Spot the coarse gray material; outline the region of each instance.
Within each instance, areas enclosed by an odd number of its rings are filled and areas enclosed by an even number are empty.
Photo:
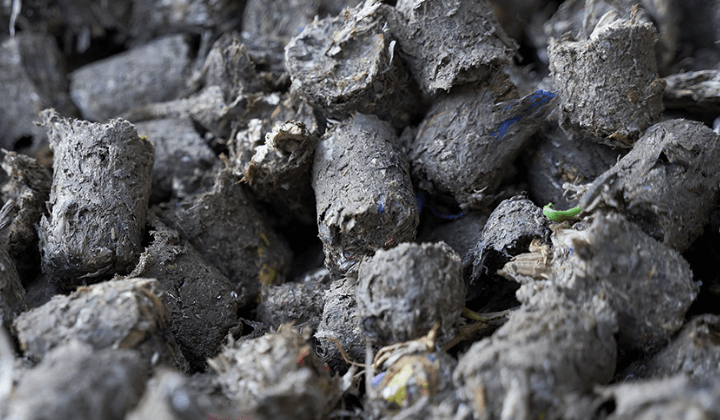
[[[178,345],[192,367],[197,370],[204,370],[206,366],[206,359],[215,355],[230,329],[237,324],[237,310],[248,296],[239,296],[229,279],[216,268],[203,259],[198,251],[185,241],[181,241],[178,232],[165,226],[153,216],[151,221],[153,241],[140,257],[138,264],[129,277],[156,278],[167,292],[160,295],[160,299],[170,312],[169,327]]]
[[[141,279],[135,278],[109,281],[87,287],[82,287],[68,296],[58,295],[44,305],[23,313],[17,317],[13,325],[23,355],[33,360],[41,360],[53,349],[74,340],[89,344],[96,350],[114,348],[138,350],[146,362],[174,364],[183,370],[188,370],[187,363],[177,348],[176,343],[166,325],[170,314],[160,298],[165,291],[156,279]]]
[[[259,303],[257,319],[269,327],[276,330],[283,324],[294,322],[298,329],[305,324],[313,329],[317,328],[323,314],[324,300],[324,293],[328,288],[331,277],[328,269],[322,268],[305,277],[302,281],[290,282],[277,286],[270,286],[262,290],[261,299]]]
[[[585,230],[562,229],[555,232],[552,238],[554,250],[551,273],[547,282],[554,285],[572,301],[580,305],[598,298],[603,299],[617,315],[619,326],[617,339],[620,349],[651,352],[666,344],[683,324],[686,312],[698,293],[699,285],[693,282],[690,267],[680,254],[646,235],[635,225],[618,214],[594,215],[593,223]],[[516,294],[522,303],[545,282],[523,280],[524,285]]]
[[[418,242],[438,242],[443,241],[453,249],[463,260],[470,253],[480,240],[484,226],[489,217],[481,212],[477,211],[465,215],[459,219],[434,224],[428,230],[429,220],[425,219],[425,227],[420,235],[418,235]]]
[[[170,118],[140,122],[135,125],[139,135],[146,136],[155,149],[155,158],[152,173],[152,185],[150,201],[155,203],[165,201],[173,197],[184,198],[212,187],[213,180],[208,174],[214,166],[219,165],[220,161],[211,149],[194,129],[193,122],[189,119],[174,119]]]
[[[476,418],[512,419],[550,417],[565,407],[560,402],[564,395],[575,392],[584,393],[590,392],[595,385],[607,383],[612,377],[616,361],[616,344],[613,336],[614,324],[610,309],[599,299],[588,305],[576,305],[557,293],[545,291],[546,304],[540,307],[533,305],[525,305],[511,314],[509,320],[490,337],[474,343],[468,352],[462,355],[454,375],[455,384],[468,402],[472,402]]]
[[[241,419],[240,414],[224,406],[215,404],[210,398],[194,389],[191,384],[192,379],[178,372],[165,368],[159,368],[148,382],[145,392],[136,407],[131,410],[124,419],[129,420],[188,420]]]
[[[678,374],[684,374],[690,376],[707,376],[716,379],[720,371],[720,342],[717,337],[720,330],[720,316],[708,314],[693,317],[683,327],[675,338],[665,347],[655,354],[643,360],[635,362],[620,375],[622,381],[650,378],[660,379]]]
[[[314,17],[320,14],[320,0],[248,0],[243,13],[242,28],[250,36],[254,38],[268,38],[281,40],[284,45],[292,38],[302,32],[306,25],[312,23]]]
[[[148,201],[150,193],[154,149],[151,143],[139,137],[133,125],[119,118],[107,124],[98,124],[85,121],[64,119],[53,110],[44,110],[41,116],[43,125],[47,131],[53,153],[53,181],[48,204],[49,216],[42,215],[38,230],[42,258],[42,269],[51,278],[66,288],[123,272],[136,263],[142,247]]]
[[[4,204],[0,210],[0,237],[8,253],[15,256],[19,256],[32,245],[37,238],[36,227],[45,208],[45,204],[48,200],[52,182],[52,174],[49,168],[42,165],[35,159],[23,154],[5,151],[3,159],[0,165],[9,177],[0,189]]]
[[[402,158],[394,146],[397,139],[391,126],[376,117],[357,113],[350,119],[330,127],[317,146],[313,168],[312,183],[315,193],[319,236],[323,243],[326,267],[335,273],[346,273],[354,267],[363,256],[371,256],[378,249],[414,239],[419,221],[418,205]]]
[[[174,35],[155,40],[145,45],[85,66],[71,73],[70,95],[85,119],[102,122],[115,117],[128,110],[146,104],[174,99],[182,93],[190,68],[190,48],[183,35]]]
[[[111,349],[97,350],[86,344],[73,341],[50,352],[45,360],[24,375],[16,389],[14,397],[10,402],[7,419],[39,420],[60,419],[95,420],[123,420],[127,412],[137,404],[144,391],[147,378],[147,362],[143,360],[137,352],[125,349]]]
[[[325,369],[322,362],[314,353],[306,337],[302,336],[290,326],[285,326],[280,333],[272,333],[248,341],[228,343],[217,357],[208,361],[210,365],[218,374],[218,380],[227,396],[234,401],[236,407],[251,415],[256,412],[263,418],[282,420],[291,420],[300,419],[317,420],[324,419],[340,398],[338,378],[331,378],[329,371]]]
[[[489,72],[510,63],[517,52],[518,44],[506,34],[498,22],[487,0],[468,1],[398,0],[396,8],[399,13],[390,15],[397,17],[392,20],[391,30],[398,39],[401,53],[423,91],[432,94],[439,90],[448,90],[455,85],[481,81],[488,77]]]
[[[702,232],[720,196],[720,169],[720,147],[717,147],[720,137],[701,122],[677,119],[662,122],[648,129],[632,150],[615,165],[594,181],[581,199],[579,205],[585,210],[606,206],[618,210],[642,228],[644,232],[679,252],[683,252]]]
[[[587,40],[575,40],[571,38],[551,39],[548,48],[551,73],[560,98],[560,124],[569,136],[590,137],[596,141],[615,147],[630,148],[647,128],[661,120],[663,109],[662,98],[665,82],[658,77],[654,46],[658,36],[651,23],[633,23],[624,19],[610,22],[601,22]]]
[[[669,76],[664,79],[667,84],[664,92],[663,101],[666,108],[673,109],[679,109],[703,115],[716,116],[720,113],[720,70],[703,70],[701,71],[685,72]]]
[[[573,141],[561,130],[556,122],[549,122],[540,130],[536,134],[536,146],[525,150],[522,157],[525,164],[529,187],[528,192],[533,201],[542,205],[553,203],[556,209],[565,209],[577,206],[578,199],[567,193],[564,184],[578,185],[585,184],[595,179],[615,164],[624,154],[624,150],[619,148],[614,149],[602,144],[591,141]]]
[[[181,237],[198,250],[205,260],[217,267],[233,284],[238,295],[245,295],[253,301],[258,295],[261,285],[280,284],[285,282],[291,259],[291,251],[285,240],[273,230],[265,216],[256,209],[256,205],[242,185],[238,186],[229,169],[224,169],[217,174],[212,190],[200,195],[189,197],[165,210],[161,215],[162,221],[178,231]]]
[[[485,83],[457,87],[437,101],[430,110],[421,124],[409,152],[413,178],[422,190],[449,197],[456,202],[465,210],[485,204],[499,186],[505,172],[526,145],[535,131],[554,107],[556,101],[553,93],[540,90],[523,98],[511,100],[517,96],[516,90],[506,74],[495,71],[491,78]]]
[[[204,32],[211,32],[215,34],[228,32],[240,26],[245,0],[132,0],[129,16],[128,32],[131,36],[130,41],[135,44],[153,39],[160,35],[171,33],[185,33],[196,34]]]
[[[606,411],[606,407],[612,407],[613,411],[602,417],[608,420],[669,420],[714,419],[720,417],[720,383],[716,376],[700,377],[679,374],[668,378],[638,382],[628,382],[607,387],[599,390],[600,397],[595,401],[597,409],[593,412],[586,413],[577,420],[590,418],[601,412]]]
[[[465,300],[465,290],[462,278],[461,258],[444,243],[430,244],[403,243],[389,250],[379,250],[373,257],[362,261],[357,272],[359,282],[356,292],[360,325],[364,334],[377,344],[392,344],[412,340],[425,336],[435,324],[439,323],[438,338],[441,345],[453,337]]]
[[[288,218],[295,218],[306,224],[311,224],[316,221],[315,208],[315,199],[311,183],[311,176],[313,159],[318,140],[317,125],[310,109],[304,101],[297,100],[297,113],[291,112],[288,116],[289,97],[275,109],[272,120],[253,119],[249,122],[247,130],[240,131],[230,142],[231,160],[234,165],[233,172],[242,179],[254,193],[258,200],[269,204],[280,214]],[[297,118],[297,121],[283,118],[284,116]],[[312,125],[308,127],[302,120],[308,121]]]
[[[14,264],[6,250],[4,245],[0,243],[0,323],[4,326],[6,330],[9,330],[17,314],[26,310],[28,305],[25,290],[22,285],[17,271]]]
[[[502,201],[491,214],[484,227],[481,235],[474,248],[467,257],[472,264],[472,274],[466,284],[468,299],[493,292],[487,289],[490,282],[497,282],[496,275],[497,270],[502,268],[512,257],[527,251],[533,239],[537,239],[545,243],[549,242],[550,233],[548,220],[542,215],[542,210],[522,195]]]
[[[336,344],[329,338],[336,339],[350,361],[362,363],[365,359],[366,338],[361,329],[358,314],[356,295],[357,279],[344,277],[333,282],[324,294],[324,304],[321,321],[314,336],[319,343],[316,349],[317,354],[335,371],[343,373],[349,368]]]
[[[43,129],[34,124],[40,111],[50,105],[50,102],[35,85],[27,72],[22,65],[22,58],[15,42],[11,39],[0,42],[0,97],[4,99],[0,100],[0,147],[12,151],[16,143],[23,139],[30,139],[33,145],[46,142],[46,134]]]
[[[395,52],[395,39],[386,29],[385,9],[389,7],[373,0],[369,0],[353,9],[349,9],[340,16],[316,20],[306,26],[302,33],[291,40],[286,47],[286,65],[293,83],[292,89],[301,92],[313,106],[325,112],[331,118],[346,118],[355,111],[375,115],[390,122],[397,130],[407,127],[419,109],[419,94],[404,66]]]

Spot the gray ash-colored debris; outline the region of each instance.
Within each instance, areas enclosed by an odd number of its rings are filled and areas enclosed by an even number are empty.
[[[239,413],[221,404],[217,404],[213,399],[193,388],[191,379],[180,373],[169,369],[159,368],[147,383],[144,394],[138,403],[126,416],[125,420],[173,420],[230,419],[241,418]]]
[[[9,330],[17,314],[27,309],[28,305],[25,290],[22,285],[18,273],[14,264],[6,250],[4,245],[0,242],[0,324]]]
[[[190,119],[169,119],[163,119],[146,121],[137,123],[135,128],[140,136],[146,136],[149,142],[153,144],[155,151],[155,157],[152,172],[152,185],[150,199],[150,203],[157,203],[169,200],[171,197],[184,198],[211,188],[214,181],[210,175],[214,167],[219,168],[220,161],[213,151],[196,131]]]
[[[35,159],[23,154],[5,151],[0,167],[7,173],[8,179],[0,188],[3,204],[0,210],[0,240],[11,255],[18,257],[31,246],[35,243],[38,237],[36,227],[45,208],[45,204],[48,200],[52,181],[52,172]]]
[[[337,16],[314,21],[306,26],[302,33],[291,40],[286,47],[286,65],[291,77],[294,89],[306,97],[311,104],[333,118],[347,118],[353,112],[374,114],[389,122],[398,130],[407,126],[419,111],[419,95],[395,50],[397,41],[386,29],[385,6],[375,0],[368,1]]]
[[[680,374],[691,376],[704,376],[716,378],[720,370],[720,343],[718,339],[720,332],[720,317],[712,314],[706,314],[693,317],[685,324],[676,337],[665,347],[655,354],[644,359],[634,362],[620,374],[620,381],[627,381],[653,378],[659,379]]]
[[[500,203],[490,216],[484,226],[481,236],[467,258],[472,264],[472,272],[468,281],[466,279],[467,300],[479,297],[488,299],[491,295],[504,288],[496,275],[497,270],[502,268],[512,257],[528,251],[532,241],[537,240],[543,243],[548,243],[550,234],[548,219],[543,217],[541,209],[523,196],[515,196]]]
[[[133,0],[126,3],[131,4],[129,15],[129,22],[126,30],[130,36],[130,41],[135,44],[153,39],[160,35],[176,33],[186,33],[195,34],[202,33],[206,36],[210,33],[224,33],[239,28],[245,0],[218,0],[210,2],[203,0]]]
[[[654,46],[657,39],[655,28],[649,23],[641,23],[623,19],[614,20],[607,15],[595,28],[588,38],[576,40],[570,36],[550,40],[548,50],[551,72],[560,100],[560,125],[570,137],[591,138],[608,146],[630,148],[647,128],[661,119],[663,109],[662,98],[665,82],[658,77]]]
[[[48,204],[49,216],[43,215],[39,225],[40,246],[43,253],[43,269],[53,278],[69,287],[92,278],[124,270],[135,261],[141,245],[150,187],[150,174],[154,152],[152,145],[138,136],[133,125],[124,120],[114,120],[107,124],[96,124],[78,120],[64,119],[53,110],[47,110],[42,113],[42,123],[48,133],[53,159],[54,171],[52,187]]]
[[[371,258],[363,260],[359,266],[356,296],[358,307],[357,314],[363,333],[376,344],[391,344],[416,339],[426,335],[437,322],[439,325],[438,338],[442,344],[455,335],[455,325],[459,322],[465,299],[465,292],[462,277],[461,258],[445,243],[432,244],[403,243],[389,250],[380,250]]]
[[[690,267],[680,254],[645,234],[635,225],[617,213],[605,215],[599,213],[585,230],[567,229],[556,230],[552,237],[553,249],[551,272],[544,280],[524,274],[514,277],[525,285],[517,293],[519,301],[525,301],[547,285],[552,285],[577,305],[588,304],[598,299],[602,300],[617,314],[619,330],[617,336],[618,345],[622,350],[652,352],[667,344],[683,323],[686,312],[697,295],[699,286],[693,281]]]
[[[698,377],[680,374],[671,377],[640,382],[625,382],[598,389],[596,398],[565,417],[571,420],[579,420],[591,418],[600,418],[610,420],[626,420],[649,419],[663,420],[686,419],[712,419],[720,417],[720,383],[716,376]]]
[[[366,338],[360,326],[356,296],[357,279],[343,277],[333,282],[324,294],[324,304],[321,321],[313,337],[319,342],[315,352],[335,371],[345,373],[348,367],[341,354],[338,344],[343,350],[350,361],[362,363],[365,359]],[[337,340],[337,344],[332,340]]]
[[[252,340],[228,343],[218,356],[207,361],[218,374],[218,380],[222,385],[223,391],[234,403],[239,411],[252,416],[256,413],[260,418],[277,419],[300,419],[319,420],[325,418],[334,407],[340,397],[338,378],[332,378],[322,362],[314,353],[304,337],[290,326],[285,326],[281,332],[268,334]]]
[[[575,39],[586,38],[603,20],[613,17],[635,17],[635,23],[651,23],[656,26],[658,33],[658,42],[655,46],[654,54],[657,58],[658,66],[662,69],[667,68],[675,57],[679,35],[679,5],[671,0],[596,0],[589,2],[582,0],[565,0],[548,20],[533,23],[537,26],[542,26],[541,30],[536,30],[532,42],[538,50],[538,55],[548,63],[546,49],[550,38],[559,39],[569,31]],[[635,4],[640,7],[634,9]],[[607,12],[611,14],[606,17]]]
[[[249,52],[240,33],[236,32],[231,32],[222,35],[215,43],[206,58],[199,76],[205,86],[219,86],[225,94],[225,100],[229,103],[242,93],[249,93],[263,91],[274,91],[278,81],[273,80],[272,73],[259,73],[253,58]]]
[[[184,355],[193,368],[201,370],[205,367],[207,358],[214,356],[231,328],[237,324],[237,311],[247,297],[238,294],[230,280],[216,268],[207,262],[193,246],[180,239],[180,235],[175,230],[168,228],[153,217],[151,221],[153,241],[141,255],[138,264],[129,277],[156,278],[166,292],[159,297],[170,313],[169,328]]]
[[[463,215],[461,218],[449,221],[445,220],[436,221],[433,225],[429,226],[429,217],[423,222],[425,225],[418,237],[418,242],[438,242],[443,241],[449,246],[463,259],[476,245],[479,241],[484,227],[488,219],[487,215],[478,211],[474,211]]]
[[[16,318],[13,326],[21,349],[25,357],[35,361],[42,360],[50,351],[71,341],[78,341],[91,345],[95,350],[115,348],[137,350],[148,365],[162,363],[177,366],[180,370],[189,371],[187,362],[179,350],[167,324],[170,314],[167,307],[162,303],[161,297],[166,292],[156,279],[130,279],[114,280],[82,288],[67,296],[59,295],[40,307],[24,312]]]
[[[402,57],[407,63],[415,79],[425,93],[432,94],[439,90],[449,91],[452,86],[481,81],[487,78],[491,72],[511,62],[518,49],[518,43],[508,36],[498,22],[487,0],[473,1],[452,0],[448,1],[416,0],[399,0],[395,9],[390,9],[391,30],[396,37]]]
[[[537,418],[545,416],[552,418],[563,409],[562,398],[568,394],[590,392],[596,385],[610,382],[615,366],[617,349],[613,335],[616,324],[611,312],[600,299],[589,305],[576,305],[559,294],[546,293],[543,305],[525,305],[511,314],[509,320],[490,337],[475,343],[460,359],[454,374],[454,380],[465,400],[473,406],[476,418]]]
[[[376,117],[357,113],[350,119],[336,124],[329,128],[318,144],[313,165],[312,183],[315,193],[319,236],[323,243],[326,267],[335,273],[345,273],[354,268],[363,256],[372,256],[376,250],[414,239],[419,221],[418,204],[402,157],[395,147],[397,138],[391,126]]]
[[[85,66],[70,74],[70,95],[85,119],[101,122],[118,116],[126,111],[146,104],[174,99],[183,93],[190,70],[190,45],[183,35],[174,35],[154,40],[147,44]]]
[[[546,123],[536,134],[535,147],[529,148],[523,152],[522,157],[526,170],[529,196],[536,202],[542,204],[553,203],[558,210],[576,206],[577,200],[572,194],[566,192],[565,184],[576,185],[585,184],[594,180],[614,165],[623,154],[623,149],[610,147],[591,141],[573,141],[561,130],[556,121]]]
[[[325,303],[324,294],[330,285],[331,276],[327,269],[321,268],[309,274],[299,281],[286,283],[278,286],[270,286],[262,290],[261,298],[257,312],[257,320],[276,330],[283,324],[293,323],[296,328],[301,329],[306,325],[316,329],[321,320]]]
[[[10,400],[6,419],[43,420],[50,418],[88,420],[121,420],[125,418],[126,413],[136,406],[145,389],[148,373],[147,363],[137,352],[126,349],[94,349],[89,345],[74,341],[52,350],[41,363],[23,376],[15,389],[14,396]]]
[[[718,201],[720,184],[720,148],[716,147],[720,137],[708,127],[699,122],[681,119],[663,121],[648,129],[632,150],[615,165],[595,180],[578,203],[586,212],[598,207],[609,207],[623,213],[646,233],[681,253],[700,235]]]
[[[12,150],[16,144],[21,144],[29,139],[31,145],[46,143],[46,134],[43,129],[34,124],[40,111],[50,105],[49,99],[45,97],[40,88],[35,85],[28,72],[22,65],[22,59],[17,41],[11,39],[0,42],[0,95],[3,99],[0,103],[0,148]]]
[[[228,169],[217,172],[214,187],[208,192],[187,198],[166,208],[160,215],[162,221],[180,233],[180,237],[197,249],[204,259],[219,269],[221,273],[229,278],[238,294],[246,294],[250,300],[258,296],[261,285],[282,284],[289,270],[291,251],[285,240],[272,229],[265,215],[258,210],[255,203],[242,186],[238,184]]]
[[[258,200],[269,204],[278,214],[287,219],[296,219],[310,225],[316,220],[314,195],[311,184],[311,171],[320,128],[312,109],[305,100],[294,96],[283,96],[271,112],[264,112],[248,122],[246,129],[240,131],[229,141],[230,159],[234,174],[242,179]]]
[[[701,115],[705,115],[715,118],[720,112],[720,70],[702,70],[676,74],[664,78],[667,84],[663,98],[663,102],[666,108],[676,110],[682,110]]]
[[[541,90],[520,99],[512,99],[517,97],[516,89],[503,72],[495,72],[485,83],[461,86],[436,101],[419,127],[414,141],[410,147],[409,155],[413,177],[420,189],[454,199],[465,210],[482,205],[497,189],[506,170],[527,144],[535,130],[541,126],[545,118],[555,106],[555,94]]]
[[[154,156],[153,145],[139,137],[133,125],[120,119],[104,124],[62,118],[53,110],[46,110],[41,115],[42,123],[47,131],[53,153],[53,181],[48,204],[49,216],[43,215],[38,226],[43,271],[64,287],[68,288],[127,270],[136,263],[141,250],[151,183],[151,172]]]

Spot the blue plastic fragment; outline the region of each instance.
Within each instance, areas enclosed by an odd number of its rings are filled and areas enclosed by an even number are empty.
[[[521,120],[523,116],[521,115],[506,120],[502,122],[499,126],[497,131],[490,132],[492,137],[498,137],[499,141],[506,134],[511,125]]]
[[[498,127],[497,131],[493,131],[489,134],[493,137],[496,137],[500,140],[506,135],[509,128],[515,123],[521,120],[523,116],[528,115],[533,108],[546,104],[557,95],[551,91],[539,90],[531,94],[529,98],[530,104],[527,109],[523,110],[520,115],[506,119]],[[508,105],[502,110],[506,111],[512,106]]]
[[[418,191],[416,194],[416,196],[418,207],[418,213],[421,214],[422,212],[425,200],[425,197],[423,192],[422,191]]]
[[[376,387],[380,385],[386,373],[387,372],[382,372],[378,374],[372,379],[371,383],[373,387]]]

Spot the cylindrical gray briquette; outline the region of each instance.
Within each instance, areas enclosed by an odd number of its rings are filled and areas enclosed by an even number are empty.
[[[41,217],[38,232],[42,257],[42,269],[52,279],[66,288],[125,270],[136,261],[142,251],[142,242],[151,183],[151,172],[154,156],[154,148],[150,142],[139,137],[133,125],[125,120],[119,119],[103,124],[63,118],[52,109],[41,112],[42,122],[48,134],[53,157],[54,174],[48,207],[50,215]]]
[[[313,167],[312,183],[316,196],[316,205],[319,236],[323,243],[326,267],[336,273],[345,273],[356,265],[363,256],[372,256],[376,250],[414,239],[419,221],[419,210],[403,160],[393,145],[397,140],[392,127],[375,116],[359,114],[328,129],[316,149]]]
[[[438,333],[440,342],[446,341],[453,333],[453,329],[461,314],[465,301],[465,290],[462,278],[461,259],[449,246],[441,242],[436,244],[426,244],[404,243],[393,249],[386,251],[379,251],[373,258],[364,260],[360,265],[358,272],[359,283],[356,290],[357,313],[362,331],[378,344],[391,344],[416,339],[426,335],[437,322],[440,326]]]

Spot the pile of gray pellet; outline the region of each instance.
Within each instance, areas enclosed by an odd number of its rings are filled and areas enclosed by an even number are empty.
[[[0,7],[0,54],[0,401],[0,419],[206,419],[448,419],[720,419],[720,29],[720,0],[126,0],[4,0]]]

